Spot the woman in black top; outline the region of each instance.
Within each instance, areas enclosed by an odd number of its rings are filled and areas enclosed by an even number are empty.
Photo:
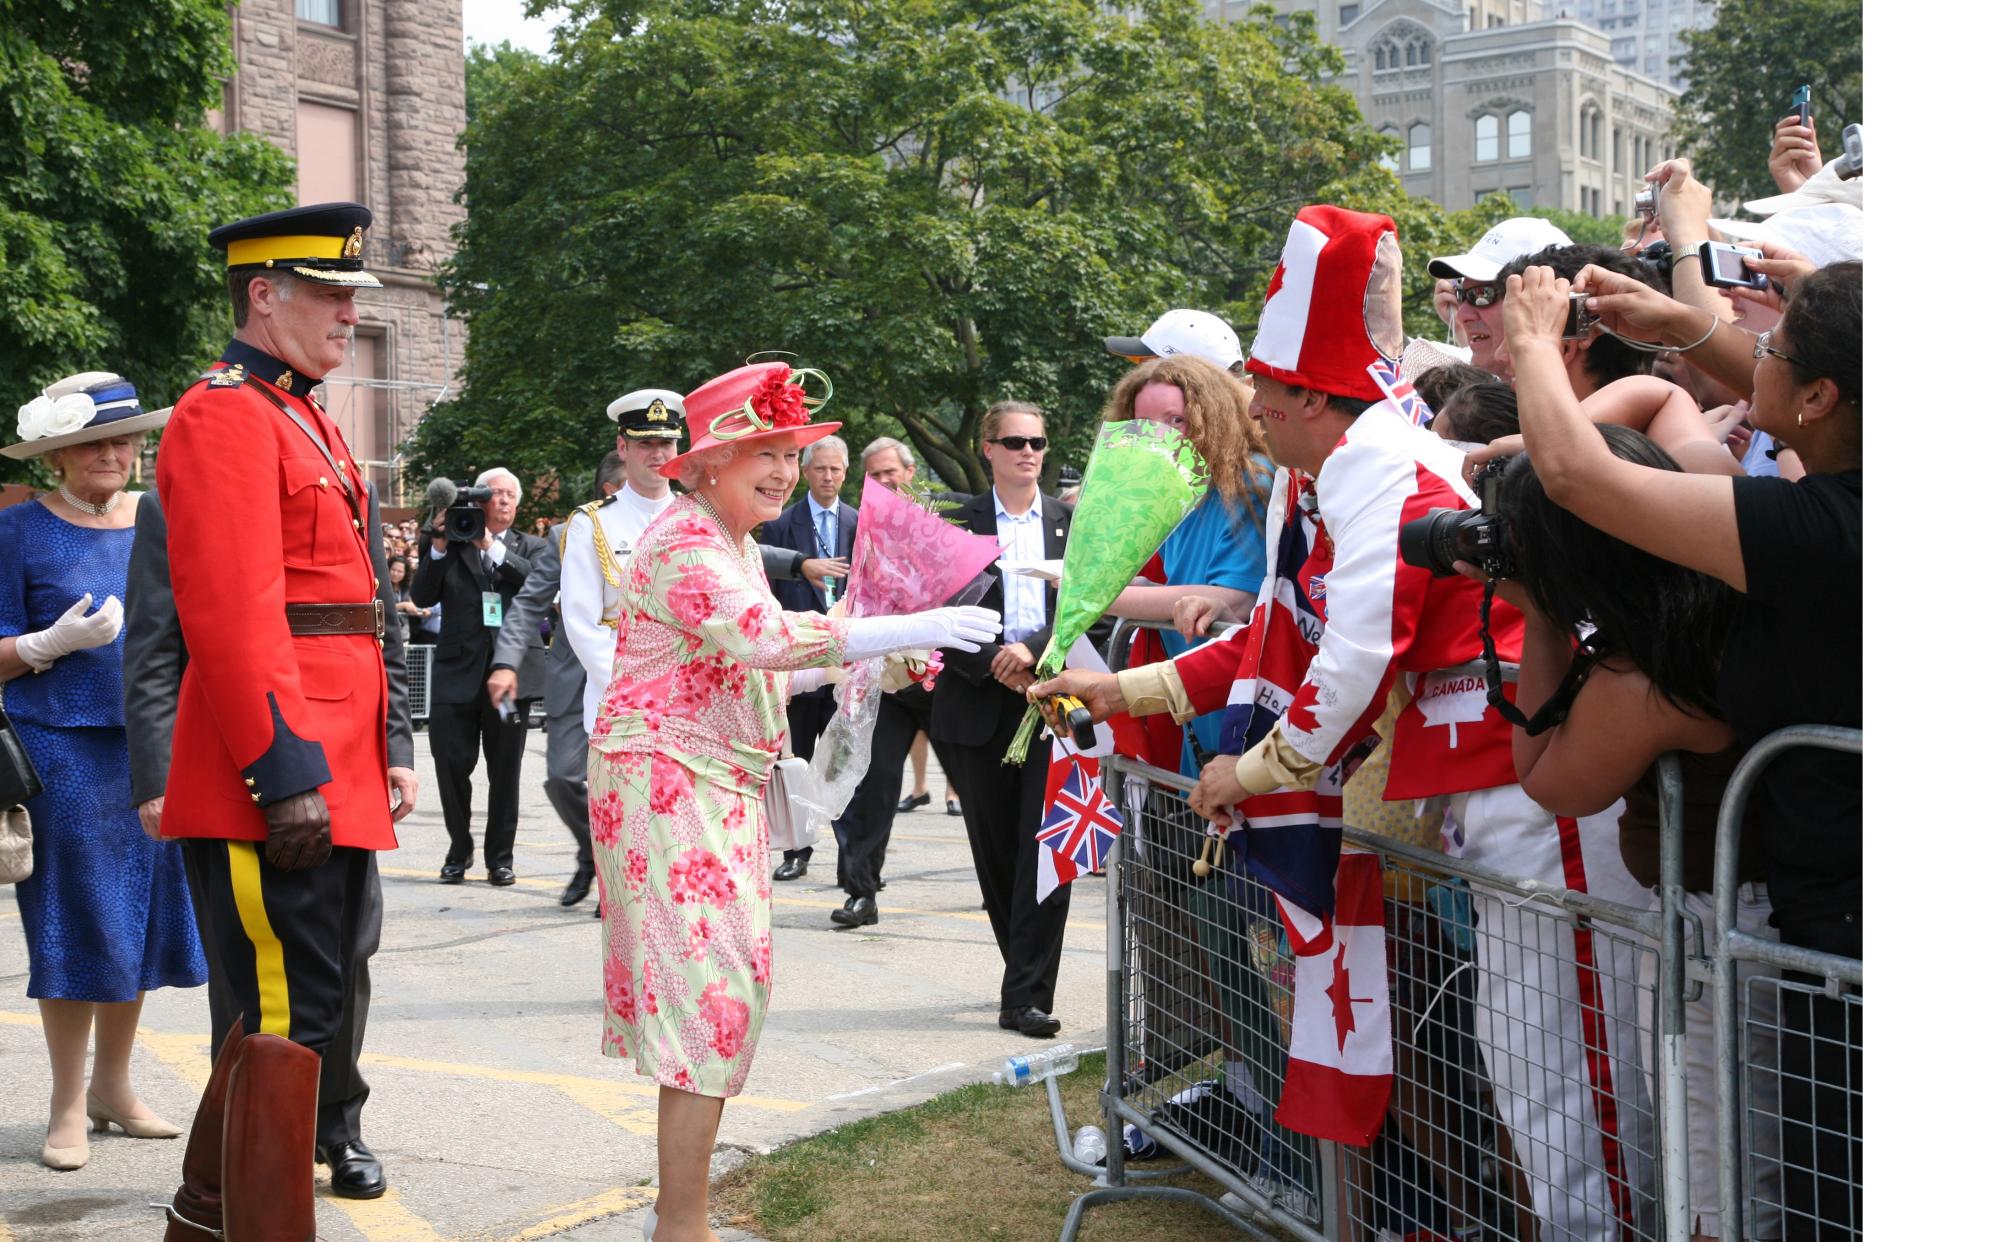
[[[1777,729],[1804,723],[1861,727],[1861,468],[1862,268],[1844,261],[1793,283],[1779,325],[1756,338],[1711,321],[1690,323],[1686,306],[1591,266],[1576,281],[1611,331],[1704,346],[1687,354],[1698,366],[1740,387],[1746,345],[1752,366],[1749,422],[1795,449],[1808,472],[1803,480],[1692,475],[1657,470],[1615,457],[1574,399],[1559,353],[1570,287],[1547,268],[1532,268],[1508,282],[1505,322],[1526,442],[1549,498],[1593,526],[1663,559],[1720,579],[1739,594],[1719,649],[1718,698],[1723,718],[1746,747]],[[1775,922],[1785,943],[1857,957],[1861,955],[1861,777],[1859,756],[1796,749],[1776,759],[1754,791],[1749,812],[1767,856]],[[1787,1210],[1816,1214],[1822,1238],[1859,1217],[1859,1007],[1787,993],[1784,1026],[1803,1035],[1817,1021],[1823,1039],[1852,1042],[1850,1056],[1800,1050],[1812,1080],[1785,1084]],[[1809,1144],[1813,1108],[1822,1134],[1847,1119],[1850,1142]]]

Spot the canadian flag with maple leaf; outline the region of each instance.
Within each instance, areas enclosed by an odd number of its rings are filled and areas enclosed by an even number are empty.
[[[1334,918],[1330,923],[1279,896],[1276,902],[1295,950],[1296,972],[1289,1059],[1275,1119],[1296,1132],[1363,1147],[1373,1142],[1385,1117],[1393,1080],[1393,1056],[1381,864],[1377,854],[1345,851],[1340,858],[1334,885]]]

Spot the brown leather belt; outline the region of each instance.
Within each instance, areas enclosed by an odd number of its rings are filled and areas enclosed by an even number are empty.
[[[291,633],[300,636],[365,634],[381,639],[385,634],[383,605],[379,599],[367,603],[355,604],[287,604],[286,611]]]

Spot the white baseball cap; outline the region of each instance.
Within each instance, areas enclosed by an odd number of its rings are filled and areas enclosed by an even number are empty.
[[[1492,282],[1509,262],[1551,246],[1569,246],[1573,242],[1562,230],[1549,221],[1538,217],[1517,217],[1500,222],[1488,230],[1468,253],[1434,258],[1427,265],[1428,274],[1439,279],[1462,278],[1479,282]]]
[[[1137,360],[1155,356],[1190,355],[1205,359],[1224,369],[1239,369],[1245,359],[1236,332],[1220,318],[1208,312],[1190,309],[1174,309],[1163,314],[1139,337],[1107,337],[1104,344],[1110,353]]]

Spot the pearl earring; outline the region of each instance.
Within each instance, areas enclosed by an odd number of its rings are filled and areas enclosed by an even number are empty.
[[[1803,428],[1804,422],[1803,412],[1801,411],[1796,414],[1796,422],[1798,427]]]

